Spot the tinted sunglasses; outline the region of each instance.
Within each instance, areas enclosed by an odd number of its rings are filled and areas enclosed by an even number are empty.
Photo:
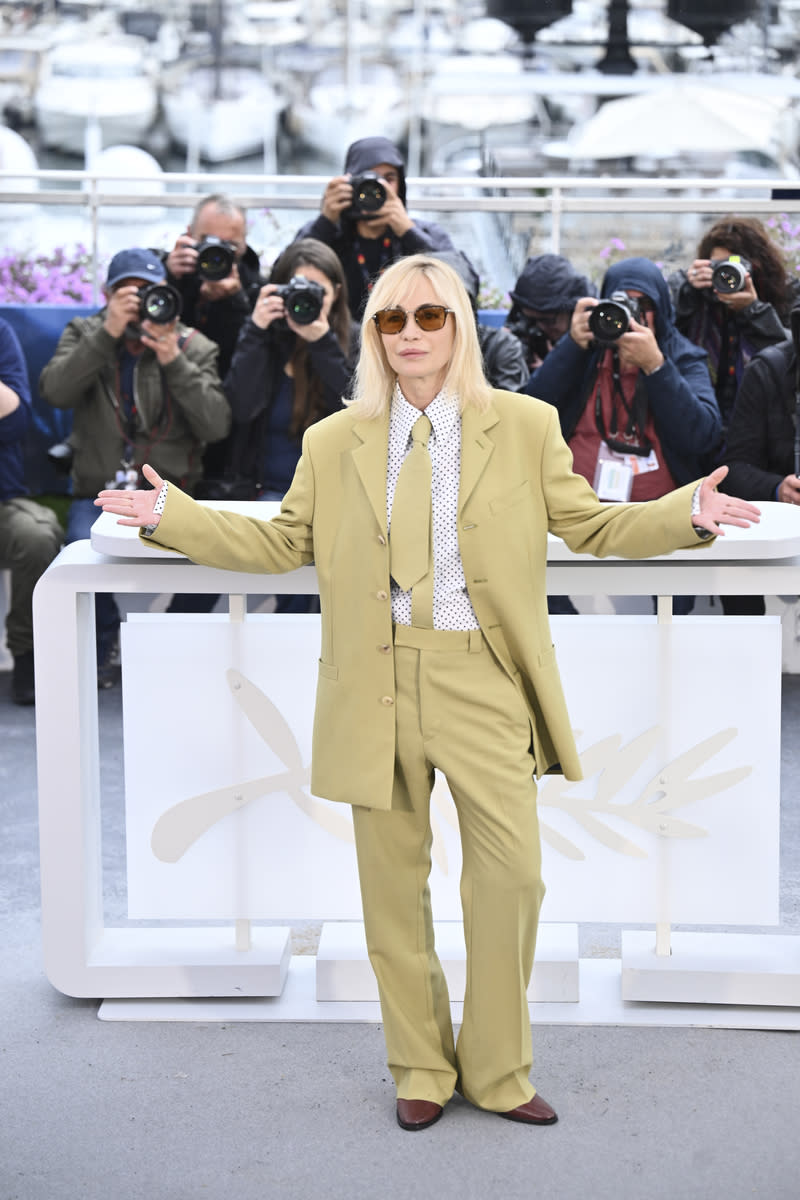
[[[382,309],[375,313],[372,318],[381,334],[397,335],[404,329],[409,315],[413,316],[417,325],[425,332],[430,332],[442,329],[445,324],[447,315],[455,311],[442,305],[432,304],[427,304],[417,307],[411,314],[401,307]]]

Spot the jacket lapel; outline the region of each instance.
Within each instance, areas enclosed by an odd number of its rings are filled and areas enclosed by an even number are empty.
[[[383,417],[370,420],[360,420],[354,426],[354,432],[360,443],[353,452],[353,461],[363,485],[381,531],[387,535],[386,491],[389,425],[389,409]]]
[[[465,409],[462,416],[461,470],[459,494],[459,515],[463,509],[485,469],[494,449],[494,444],[487,434],[487,430],[497,423],[499,418],[493,404],[483,414],[473,409]]]

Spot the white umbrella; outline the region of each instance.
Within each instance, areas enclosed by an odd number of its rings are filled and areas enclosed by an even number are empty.
[[[592,117],[572,130],[568,140],[569,154],[571,159],[600,159],[637,156],[670,157],[683,153],[715,151],[725,153],[748,149],[768,149],[779,129],[780,117],[788,101],[783,97],[769,97],[738,93],[731,90],[679,80],[647,92],[607,102]]]

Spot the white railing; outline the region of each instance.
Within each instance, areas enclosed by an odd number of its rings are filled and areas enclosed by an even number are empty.
[[[768,218],[771,214],[800,213],[800,179],[738,179],[695,177],[583,176],[503,177],[461,177],[410,177],[407,181],[410,207],[432,213],[495,214],[519,227],[526,217],[543,219],[545,250],[570,252],[564,247],[565,225],[574,213],[609,217],[609,235],[620,232],[620,218],[628,214],[692,215],[734,213]],[[78,206],[86,211],[87,243],[96,264],[100,257],[100,230],[104,210],[123,207],[188,210],[210,192],[229,192],[248,209],[267,208],[272,212],[303,213],[317,210],[329,176],[297,175],[178,173],[108,176],[89,171],[25,170],[0,170],[0,209],[8,215],[10,205],[37,205],[40,209]],[[773,191],[796,187],[798,198],[772,200]],[[6,240],[13,239],[13,221],[10,234],[6,228]]]

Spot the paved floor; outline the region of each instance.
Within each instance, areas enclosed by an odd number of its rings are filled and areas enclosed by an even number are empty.
[[[60,996],[42,975],[39,943],[34,713],[8,703],[8,675],[0,673],[0,1120],[0,1200],[199,1200],[329,1200],[393,1200],[408,1197],[514,1200],[542,1195],[559,1200],[673,1200],[792,1200],[800,1194],[800,1146],[796,1128],[800,1099],[800,1043],[797,1034],[738,1030],[535,1026],[536,1084],[561,1113],[557,1126],[537,1130],[505,1122],[455,1099],[438,1125],[419,1134],[402,1133],[393,1121],[393,1095],[378,1024],[115,1024],[96,1020],[97,1003]],[[800,932],[800,677],[784,677],[782,923],[784,932]],[[119,690],[101,695],[102,774],[108,785],[120,778]],[[111,916],[121,905],[119,813],[111,811],[107,822],[106,893]],[[615,927],[585,926],[581,932],[583,954],[615,954],[620,933]]]

